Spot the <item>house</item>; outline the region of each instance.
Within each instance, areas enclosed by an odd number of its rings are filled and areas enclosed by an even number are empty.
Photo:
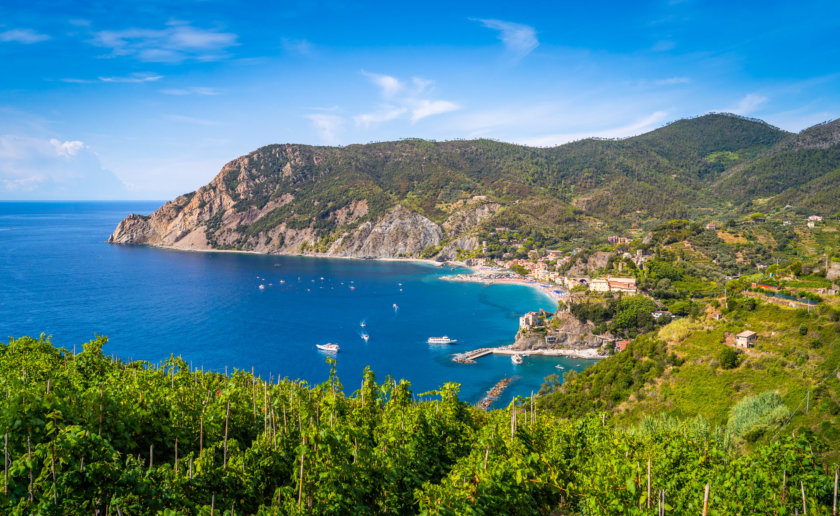
[[[626,349],[627,345],[631,342],[628,340],[620,340],[618,341],[617,341],[614,348],[616,353],[620,352]]]
[[[609,236],[607,240],[611,244],[619,244],[630,243],[630,238],[615,236]]]
[[[749,348],[754,346],[757,340],[757,333],[749,330],[745,330],[735,336],[736,340],[736,344],[738,347]]]
[[[807,225],[808,228],[815,228],[816,226],[816,225],[815,221],[813,221],[809,220],[806,225]]]
[[[666,319],[670,318],[670,319],[674,318],[674,314],[667,310],[657,310],[651,313],[652,316],[655,320],[659,320],[660,318],[665,317]]]
[[[705,227],[706,230],[716,230],[717,228],[716,224],[709,222]]]
[[[810,221],[817,222],[821,222],[823,219],[823,217],[818,215],[812,215],[808,217],[809,222]]]
[[[591,291],[598,292],[610,292],[610,286],[608,280],[605,278],[596,278],[589,283],[589,287]]]
[[[476,195],[471,198],[472,203],[473,202],[485,201],[488,199],[486,195]]]
[[[539,312],[530,312],[520,317],[520,330],[526,330],[531,329],[539,325]]]
[[[551,260],[556,260],[561,258],[564,256],[564,252],[561,250],[547,250],[546,253],[547,258]]]
[[[608,277],[607,280],[610,292],[620,292],[632,294],[636,294],[636,282],[635,278],[613,277]]]
[[[495,227],[495,232],[498,233],[508,232],[509,230],[509,228],[505,227],[497,227],[496,229]]]

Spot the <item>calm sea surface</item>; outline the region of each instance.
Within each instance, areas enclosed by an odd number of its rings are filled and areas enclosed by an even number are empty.
[[[337,356],[339,376],[348,393],[358,387],[365,366],[370,366],[380,381],[387,375],[410,380],[415,393],[431,390],[450,380],[461,384],[461,399],[475,403],[502,377],[516,378],[497,405],[537,390],[546,375],[560,372],[554,365],[579,370],[590,364],[581,360],[533,357],[516,367],[507,356],[486,356],[471,366],[452,363],[451,353],[512,342],[521,313],[540,308],[553,309],[553,302],[530,288],[515,286],[489,286],[441,281],[440,276],[458,271],[411,263],[266,256],[225,253],[195,253],[104,244],[119,221],[130,213],[150,214],[160,202],[82,203],[0,202],[0,337],[49,334],[56,345],[72,349],[100,334],[111,338],[104,352],[122,357],[160,362],[175,353],[196,366],[222,371],[226,368],[252,369],[261,374],[323,382],[329,375],[324,354],[316,350],[315,343],[337,342],[342,347]],[[426,338],[444,335],[459,340],[454,346],[429,346]],[[370,336],[368,344],[360,337],[365,330]]]

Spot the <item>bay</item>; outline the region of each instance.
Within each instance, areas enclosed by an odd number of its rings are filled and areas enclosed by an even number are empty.
[[[415,394],[435,389],[449,381],[461,383],[461,398],[475,404],[501,377],[515,378],[496,405],[507,404],[512,397],[537,391],[546,375],[582,369],[592,362],[566,358],[530,357],[521,365],[514,365],[507,356],[489,355],[468,366],[451,361],[451,354],[481,347],[508,344],[513,340],[521,313],[542,308],[554,310],[554,303],[536,290],[520,286],[445,282],[439,277],[464,271],[410,262],[333,259],[214,252],[208,253],[182,252],[145,247],[107,245],[105,239],[128,213],[150,214],[161,202],[1,202],[0,211],[0,337],[52,335],[54,344],[71,349],[101,334],[111,339],[103,351],[127,359],[141,359],[156,363],[178,354],[194,366],[220,371],[251,368],[264,377],[288,377],[319,383],[329,376],[325,355],[314,348],[317,343],[336,342],[342,347],[336,357],[339,376],[349,394],[358,387],[365,367],[370,367],[381,382],[386,375],[411,381]],[[457,345],[429,346],[426,338],[444,335],[458,340]],[[363,331],[370,335],[367,344],[362,338]]]

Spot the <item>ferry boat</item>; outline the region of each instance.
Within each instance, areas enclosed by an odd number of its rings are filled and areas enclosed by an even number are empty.
[[[523,363],[524,359],[521,355],[516,354],[511,356],[511,360],[513,364],[519,365]]]
[[[430,344],[453,344],[458,341],[455,339],[450,339],[447,335],[442,337],[432,337],[428,338],[427,343]]]
[[[328,343],[326,344],[316,344],[316,348],[322,351],[328,352],[331,353],[335,353],[339,351],[339,345],[337,344],[332,343]]]

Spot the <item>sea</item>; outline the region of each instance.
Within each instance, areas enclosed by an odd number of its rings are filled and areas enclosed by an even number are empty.
[[[381,383],[387,376],[410,381],[416,395],[438,389],[446,382],[458,382],[461,400],[475,404],[500,380],[507,377],[514,379],[493,407],[506,406],[514,396],[527,396],[539,390],[546,376],[586,368],[592,361],[554,357],[527,357],[522,365],[514,365],[508,356],[492,355],[479,358],[475,364],[453,363],[452,354],[478,348],[512,343],[521,313],[540,309],[555,310],[554,301],[530,287],[442,281],[441,277],[466,270],[419,263],[263,255],[223,252],[188,252],[104,243],[119,221],[130,213],[151,214],[162,202],[0,202],[0,339],[49,334],[56,346],[82,351],[82,344],[101,334],[110,338],[103,351],[121,358],[160,363],[175,354],[197,368],[216,371],[251,370],[265,378],[291,378],[319,384],[329,377],[328,355],[316,349],[316,344],[338,343],[341,350],[335,355],[337,372],[347,395],[357,389],[367,366]],[[428,345],[428,337],[446,335],[458,342],[450,345]]]

